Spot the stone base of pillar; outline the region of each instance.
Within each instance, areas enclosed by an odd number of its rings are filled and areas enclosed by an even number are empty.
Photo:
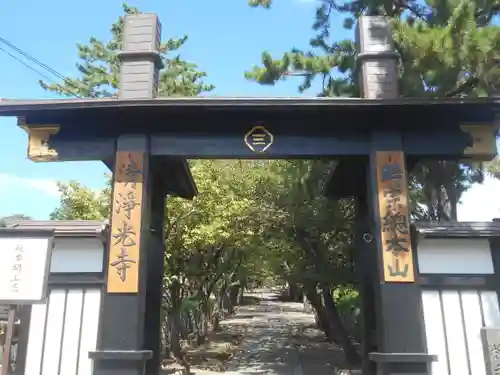
[[[370,353],[369,358],[377,364],[377,375],[431,375],[431,363],[437,360],[437,356],[424,353]]]
[[[94,374],[105,375],[145,375],[146,362],[153,357],[153,353],[151,350],[97,350],[89,353],[89,357],[94,361]]]

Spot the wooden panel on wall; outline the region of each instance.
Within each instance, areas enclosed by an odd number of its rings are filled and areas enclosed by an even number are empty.
[[[490,246],[488,238],[425,238],[418,242],[418,250],[417,254],[418,264],[418,269],[421,274],[477,274],[490,275],[494,274],[494,269]]]
[[[141,221],[144,167],[144,152],[117,152],[116,158],[111,219],[111,237],[109,245],[109,256],[107,286],[107,293],[137,293],[139,288],[139,276]]]
[[[442,313],[444,323],[449,363],[449,370],[451,375],[459,374],[460,375],[468,375],[468,351],[465,339],[463,315],[463,308],[461,304],[460,292],[452,290],[441,291]]]
[[[432,374],[438,374],[449,375],[449,363],[445,329],[443,317],[440,291],[434,290],[424,290],[422,293],[422,303],[428,354],[437,355],[437,361],[432,363]]]
[[[42,361],[42,368],[41,375],[49,375],[58,374],[58,368],[61,356],[61,343],[63,335],[63,323],[66,312],[66,291],[62,289],[55,290],[52,290],[48,299],[47,316],[45,330],[45,334],[44,347]]]
[[[484,290],[422,290],[422,302],[427,343],[427,349],[429,354],[437,355],[437,361],[432,363],[432,374],[458,375],[486,375],[485,361],[481,332],[481,327],[497,327],[500,322],[500,313],[496,291]]]
[[[96,349],[97,343],[101,297],[101,290],[97,288],[83,289],[72,289],[59,288],[51,290],[46,303],[33,305],[31,314],[26,361],[25,375],[92,375],[92,361],[87,353]]]
[[[485,372],[485,365],[484,356],[480,334],[483,324],[480,297],[481,292],[479,293],[473,290],[469,290],[465,291],[460,291],[460,295],[463,314],[464,331],[466,339],[469,361],[469,367],[471,370],[471,375],[483,375]]]
[[[93,375],[93,365],[92,361],[89,357],[89,352],[96,350],[97,343],[101,301],[101,291],[98,289],[87,289],[85,292],[83,303],[82,319],[81,324],[83,328],[80,336],[77,375]]]
[[[383,258],[384,278],[385,282],[415,282],[411,240],[410,235],[410,223],[408,201],[408,191],[404,155],[403,151],[378,151],[376,155],[376,159],[378,190],[378,198],[380,217]]]
[[[80,337],[83,332],[81,332],[80,328],[82,321],[83,304],[85,295],[84,290],[78,289],[68,290],[67,297],[67,307],[68,313],[65,314],[64,330],[64,334],[61,351],[60,364],[60,374],[77,374],[78,363],[79,357],[78,353],[80,342]],[[85,327],[86,332],[91,327]]]
[[[29,328],[29,337],[27,345],[27,349],[25,367],[25,375],[41,375],[41,370],[44,342],[44,336],[48,303],[43,304],[36,304],[32,305],[31,318]],[[47,299],[48,302],[51,299]]]
[[[54,248],[52,252],[50,273],[87,273],[103,272],[103,256],[105,251],[103,241],[98,238],[56,238],[54,242]]]

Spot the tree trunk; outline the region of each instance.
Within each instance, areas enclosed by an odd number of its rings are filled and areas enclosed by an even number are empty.
[[[196,339],[197,345],[202,345],[206,340],[208,328],[207,326],[207,322],[209,315],[208,311],[209,307],[209,302],[207,297],[205,300],[201,302],[198,313],[198,317],[196,327]]]
[[[243,299],[244,292],[247,286],[246,284],[246,280],[242,279],[244,280],[240,280],[241,287],[240,285],[239,292],[237,301],[237,305],[239,305],[242,303]]]
[[[308,298],[304,295],[303,298],[303,308],[306,313],[312,313],[313,311],[313,307],[312,307],[310,302]]]
[[[223,317],[225,318],[226,314],[226,310],[227,311],[229,315],[229,312],[231,303],[230,298],[230,288],[227,288],[225,291],[223,296],[222,299]]]
[[[172,311],[168,316],[169,335],[169,339],[171,347],[171,351],[176,359],[181,359],[182,355],[182,349],[180,343],[180,333],[178,328],[179,326],[178,322],[176,322],[178,319],[178,311]]]
[[[290,281],[286,284],[288,284],[288,296],[292,302],[301,302],[302,300],[302,293],[301,289],[297,283],[295,282],[290,282]]]
[[[445,191],[448,197],[448,202],[450,209],[449,217],[451,221],[457,221],[458,219],[458,196],[456,188],[451,184],[446,184],[445,187]]]
[[[343,323],[338,310],[333,299],[331,288],[330,286],[322,286],[322,292],[326,313],[331,327],[333,328],[335,335],[343,349],[347,362],[351,365],[357,365],[361,363],[361,358],[350,340],[349,335]]]
[[[169,337],[171,348],[171,352],[176,360],[181,364],[184,368],[185,373],[189,373],[190,369],[189,363],[185,360],[180,342],[181,320],[181,307],[180,290],[180,286],[178,282],[174,281],[170,287],[170,292],[172,304],[170,311],[168,315]]]
[[[239,304],[239,299],[240,287],[242,290],[242,287],[235,285],[236,286],[231,286],[229,291],[228,306],[228,313],[232,315],[235,311],[234,310],[235,306]]]
[[[168,314],[167,314],[162,321],[161,324],[162,338],[161,336],[162,342],[162,359],[169,358],[171,357],[171,351],[170,336],[169,319]]]
[[[304,289],[306,296],[316,313],[317,318],[318,328],[322,330],[327,338],[329,342],[334,342],[334,337],[331,325],[330,326],[326,312],[316,289],[316,286],[305,286]]]
[[[220,328],[220,321],[224,319],[224,307],[225,303],[227,294],[226,288],[227,290],[227,284],[225,284],[216,294],[216,309],[215,307],[214,315],[212,321],[212,330],[217,332]]]
[[[172,305],[168,314],[168,324],[170,332],[169,333],[170,337],[169,338],[170,343],[172,352],[177,359],[181,356],[180,333],[181,318],[180,309],[181,302],[180,299],[180,286],[175,280],[170,287],[170,293],[171,297]]]

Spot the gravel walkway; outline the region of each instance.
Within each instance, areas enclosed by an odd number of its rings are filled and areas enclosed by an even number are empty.
[[[292,336],[299,327],[314,323],[313,317],[303,311],[301,303],[283,303],[276,300],[277,295],[270,293],[260,293],[257,297],[262,298],[258,305],[241,306],[237,314],[232,318],[222,322],[228,332],[244,332],[242,351],[235,356],[224,374],[231,375],[253,375],[257,374],[280,375],[303,375],[297,349],[293,343]]]
[[[247,297],[259,299],[259,303],[241,306],[237,314],[230,318],[221,322],[221,329],[231,334],[243,334],[242,350],[237,353],[230,362],[227,371],[220,372],[192,369],[192,373],[198,375],[329,375],[338,374],[337,367],[342,361],[342,353],[339,349],[325,342],[322,334],[315,329],[305,329],[314,325],[314,315],[305,312],[301,303],[288,303],[277,301],[277,294],[266,292],[255,293],[246,294]]]

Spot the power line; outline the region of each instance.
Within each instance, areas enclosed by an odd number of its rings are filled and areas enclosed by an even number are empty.
[[[71,94],[81,99],[81,97],[75,93],[68,90],[56,83],[49,77],[45,74],[36,69],[23,61],[14,55],[7,51],[2,47],[0,47],[0,51],[4,52],[5,53],[12,58],[20,63],[27,68],[38,74],[42,77],[54,84],[58,86],[62,91],[66,91]]]
[[[66,92],[80,99],[82,97],[57,83],[51,78],[45,74],[23,61],[19,58],[6,50],[0,46],[0,50],[27,68],[38,74],[42,77],[49,81],[51,83],[57,86],[61,91]]]
[[[80,89],[76,85],[72,83],[69,79],[58,72],[49,66],[45,64],[26,52],[22,51],[22,50],[6,40],[0,37],[0,42],[4,44],[35,64],[43,68],[62,80],[68,85],[76,89]],[[81,96],[57,83],[46,75],[39,71],[4,49],[5,48],[0,47],[1,52],[2,51],[29,69],[37,73],[49,81],[57,86],[62,90],[76,97],[81,99]]]
[[[59,78],[65,80],[67,80],[67,78],[49,66],[45,64],[26,52],[23,51],[5,39],[1,37],[0,38],[0,42],[6,45],[29,60],[33,62],[41,67],[45,69]]]

